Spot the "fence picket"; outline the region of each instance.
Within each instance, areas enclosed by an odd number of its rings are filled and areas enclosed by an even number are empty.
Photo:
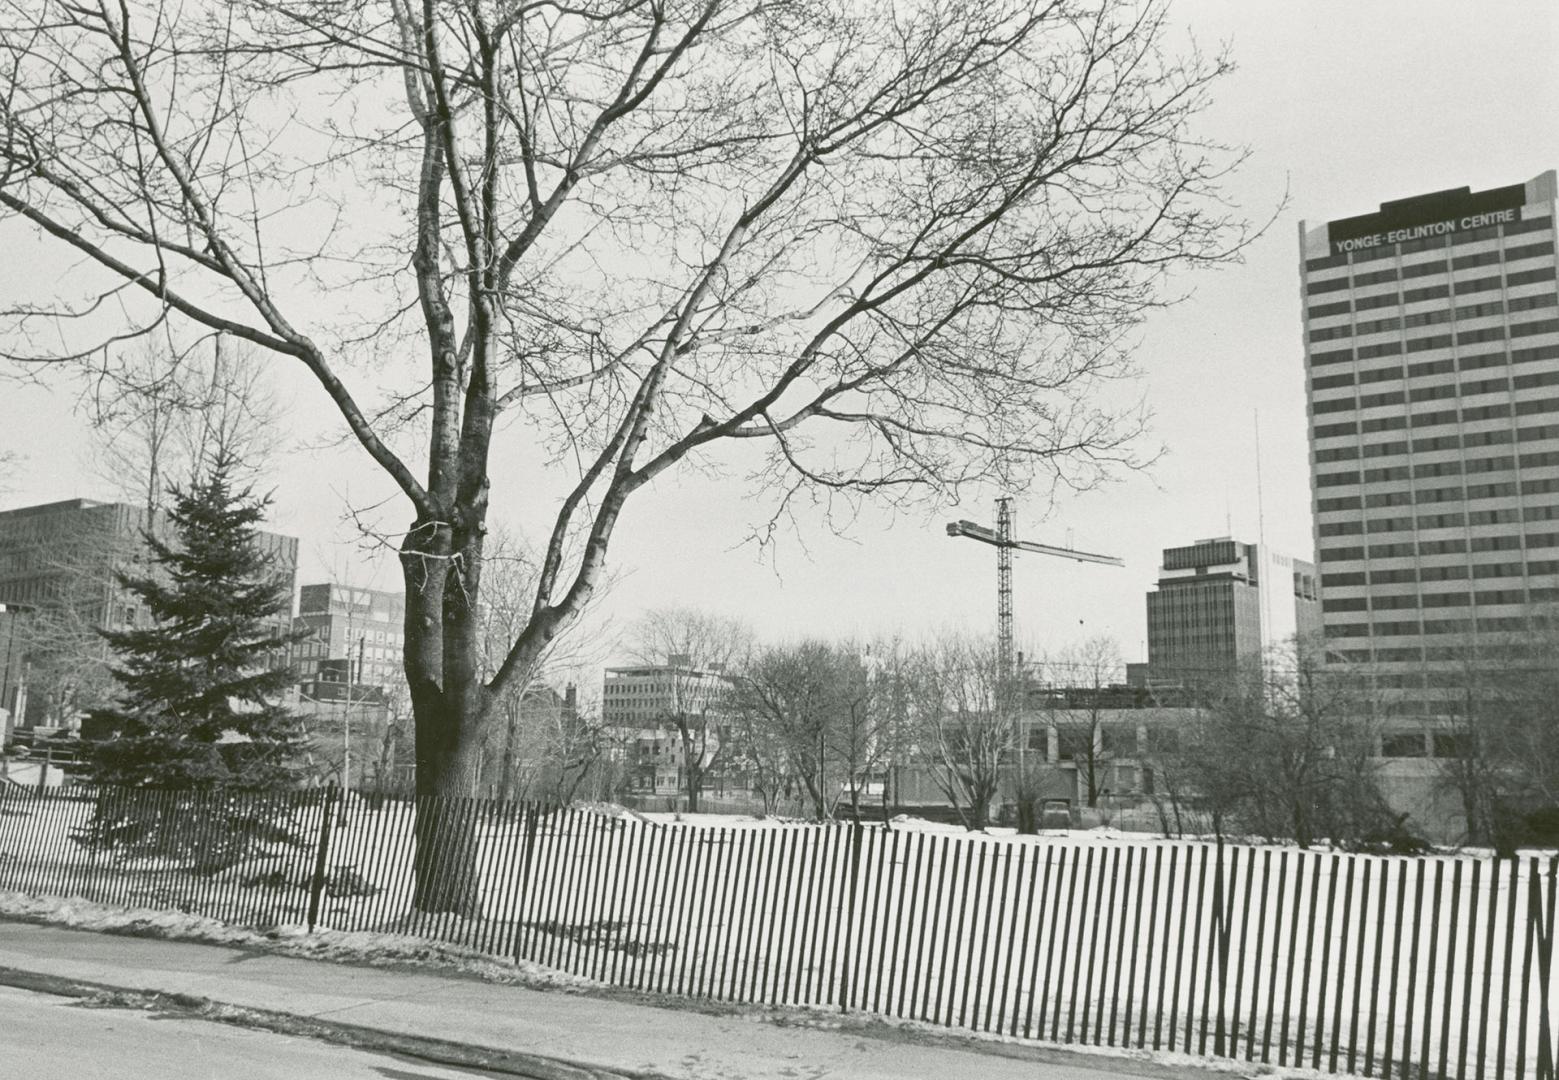
[[[1119,1010],[1121,977],[1125,966],[1125,945],[1127,936],[1125,907],[1132,888],[1132,870],[1135,857],[1139,849],[1134,846],[1126,849],[1126,855],[1123,885],[1120,895],[1119,923],[1115,959],[1111,969],[1111,991],[1109,997],[1110,1011],[1107,1044],[1114,1047]],[[1111,911],[1113,917],[1117,912],[1114,888],[1112,884]]]
[[[1036,1004],[1040,1004],[1041,1012],[1041,1028],[1043,1024],[1043,1003],[1035,991],[1040,975],[1040,962],[1037,956],[1035,965],[1025,985],[1021,977],[1021,964],[1020,968],[1020,984],[1028,987],[1024,1024],[1024,1038],[1031,1036],[1033,1016]],[[1044,931],[1044,919],[1045,901],[1048,897],[1053,863],[1052,852],[1047,845],[1045,851],[1044,870],[1038,905],[1041,919],[1040,934],[1035,935],[1036,947]],[[1045,967],[1048,969],[1049,949],[1043,954]],[[1037,856],[1033,872],[1037,876],[1039,868]],[[1025,942],[1030,928],[1025,925]],[[1014,1036],[1016,1033],[1016,1014],[1014,1020]],[[1031,906],[1033,898],[1031,894]],[[1053,921],[1049,924],[1053,927]]]
[[[1195,1028],[1197,975],[1200,964],[1203,916],[1206,908],[1205,896],[1207,863],[1210,851],[1208,845],[1203,844],[1192,850],[1200,853],[1196,889],[1195,913],[1190,941],[1190,956],[1188,968],[1184,1050],[1189,1053]],[[1205,993],[1202,1008],[1205,1014],[1206,1005]]]
[[[1140,935],[1148,858],[1148,849],[1142,849],[1138,867],[1138,878],[1134,893],[1132,937],[1130,967],[1126,983],[1127,988],[1122,1019],[1122,1046],[1129,1047],[1131,1043],[1131,1028],[1135,989],[1137,980]],[[1154,849],[1155,879],[1156,883],[1158,858],[1162,849]],[[1150,910],[1150,935],[1147,946],[1150,955],[1152,947],[1151,930],[1152,914]],[[1147,996],[1144,991],[1144,1003]]]
[[[1527,1048],[1526,1040],[1528,1016],[1529,995],[1532,973],[1532,960],[1538,919],[1541,911],[1541,879],[1536,857],[1529,857],[1527,877],[1527,899],[1525,915],[1523,922],[1523,960],[1521,970],[1521,985],[1523,992],[1520,996],[1515,1057],[1515,1080],[1524,1080]]]
[[[1431,1039],[1432,1019],[1434,1015],[1434,992],[1436,981],[1440,920],[1440,908],[1444,866],[1443,862],[1436,859],[1429,925],[1430,940],[1426,971],[1429,976],[1425,981],[1420,1056],[1420,1080],[1428,1080],[1431,1057]]]
[[[914,875],[908,896],[909,918],[909,936],[903,940],[902,952],[898,947],[899,936],[904,928],[901,900],[901,912],[895,930],[896,952],[903,958],[897,966],[899,991],[897,1007],[893,1014],[901,1018],[908,1017],[913,1012],[914,1004],[912,985],[919,977],[920,970],[918,960],[923,913],[921,909],[922,919],[917,921],[916,912],[924,907],[921,901],[924,894],[920,888],[925,852],[930,841],[926,833],[919,833],[915,842],[916,851]],[[909,962],[913,957],[916,961],[914,981],[909,975]],[[908,857],[906,853],[906,871],[908,868]],[[911,1012],[906,1013],[906,1002]]]
[[[1087,955],[1087,971],[1083,986],[1082,1012],[1078,1036],[1080,1042],[1087,1043],[1097,957],[1100,922],[1103,908],[1107,906],[1104,902],[1106,873],[1105,865],[1108,860],[1111,866],[1111,878],[1113,883],[1114,859],[1120,854],[1117,847],[1106,852],[1100,851],[1097,890],[1093,905],[1093,916]]]
[[[1079,966],[1072,957],[1070,947],[1072,926],[1074,922],[1076,888],[1079,875],[1078,862],[1085,862],[1087,874],[1091,876],[1093,849],[1088,848],[1086,860],[1074,859],[1067,894],[1066,911],[1061,923],[1062,941],[1060,952],[1057,957],[1060,980],[1058,984],[1054,1005],[1051,1040],[1060,1041],[1060,1020],[1065,974],[1069,968],[1073,973],[1073,983],[1068,1014],[1068,1043],[1070,1038],[1072,1008],[1075,1004],[1076,990],[1076,974]],[[1087,880],[1085,879],[1083,890],[1085,898],[1087,891]]]
[[[1467,952],[1465,968],[1460,1034],[1458,1042],[1458,1054],[1456,1080],[1465,1080],[1469,1041],[1469,1028],[1472,1011],[1472,989],[1478,937],[1479,882],[1481,863],[1475,860],[1472,865],[1468,915]]]
[[[1506,931],[1504,958],[1502,970],[1501,1002],[1495,1075],[1496,1080],[1502,1080],[1505,1068],[1509,1014],[1509,1003],[1514,950],[1517,902],[1519,890],[1520,863],[1513,857],[1510,861],[1510,872],[1507,890]]]
[[[1019,917],[1016,903],[1009,909],[1005,883],[1002,902],[1003,910],[1011,910],[1012,916],[1009,922],[1009,933],[1004,959],[998,1010],[994,1017],[994,1031],[1001,1032],[1006,1027],[1009,1004],[1012,1011],[1012,1026],[1016,1029],[1018,1008],[1016,995],[1021,996],[1021,987],[1023,982],[1022,961],[1028,950],[1029,921],[1032,915],[1033,891],[1033,867],[1030,871],[1029,887],[1022,898],[1024,909],[1023,915]],[[1012,881],[1019,890],[1023,887],[1025,866],[1029,852],[1034,849],[1032,845],[1024,844],[1018,848],[1017,866],[1011,872]],[[1012,981],[1014,955],[1018,958],[1018,973],[1017,984]],[[1022,946],[1017,946],[1020,929],[1022,933]],[[989,1014],[986,1031],[992,1030]]]
[[[1337,947],[1338,979],[1331,1028],[1331,1041],[1328,1071],[1336,1072],[1340,1046],[1343,1001],[1346,987],[1345,968],[1348,957],[1348,948],[1352,926],[1352,912],[1356,857],[1350,854],[1346,859],[1345,885],[1342,909],[1342,920]],[[1355,1012],[1357,1000],[1357,988],[1361,980],[1359,967],[1355,967],[1353,978],[1355,993]],[[1362,933],[1360,939],[1362,949]]]
[[[1541,958],[1538,971],[1540,1028],[1538,1054],[1538,1080],[1553,1080],[1554,1068],[1552,1037],[1552,1021],[1549,1004],[1549,981],[1551,975],[1556,901],[1559,901],[1559,861],[1550,855],[1548,869],[1548,892],[1542,930],[1540,954]]]

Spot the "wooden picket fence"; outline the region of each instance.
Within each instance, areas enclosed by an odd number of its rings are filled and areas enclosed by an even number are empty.
[[[1400,858],[1206,843],[1000,837],[841,824],[658,824],[600,809],[472,800],[377,800],[325,791],[249,800],[149,791],[101,791],[90,797],[12,791],[0,794],[0,890],[190,912],[237,925],[389,932],[533,962],[614,986],[723,1001],[842,1009],[1024,1039],[1154,1049],[1389,1078],[1553,1078],[1553,1020],[1549,1002],[1558,862],[1548,857],[1499,862],[1469,857]],[[481,912],[419,912],[412,903],[416,815],[443,814],[476,842]],[[201,857],[230,836],[234,820],[271,822],[276,836],[236,861]],[[92,823],[157,822],[138,852],[82,844]]]

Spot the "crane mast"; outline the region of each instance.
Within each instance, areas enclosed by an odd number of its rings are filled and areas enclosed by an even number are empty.
[[[1017,684],[1014,660],[1014,625],[1012,583],[1012,554],[1017,550],[1115,566],[1124,566],[1123,560],[1117,557],[1018,540],[1015,535],[1015,520],[1010,497],[997,498],[997,528],[993,530],[967,520],[961,520],[947,524],[946,531],[949,536],[973,539],[997,547],[998,680],[997,704],[1001,713],[1015,720],[1019,710],[1013,708],[1012,693]],[[1024,749],[1021,738],[1018,743],[1020,755]]]
[[[1014,523],[1009,496],[997,498],[998,574],[997,610],[998,614],[998,656],[1001,700],[1004,706],[1008,703],[1014,672],[1014,627],[1012,593],[1012,559]]]

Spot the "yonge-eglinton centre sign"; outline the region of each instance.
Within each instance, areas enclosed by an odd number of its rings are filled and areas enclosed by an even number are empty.
[[[1524,184],[1474,194],[1464,188],[1384,204],[1379,212],[1328,223],[1328,236],[1331,252],[1335,255],[1521,221],[1521,207],[1525,200]]]
[[[1520,220],[1520,208],[1513,208],[1445,220],[1414,226],[1383,231],[1333,242],[1333,249],[1336,254],[1453,233],[1512,222]]]

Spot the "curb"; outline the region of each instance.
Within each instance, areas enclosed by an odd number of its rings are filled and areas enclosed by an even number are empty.
[[[207,998],[114,986],[0,966],[0,985],[51,996],[73,998],[98,1007],[138,1009],[302,1037],[356,1049],[390,1053],[434,1064],[483,1070],[529,1080],[670,1080],[663,1074],[639,1071],[610,1071],[586,1064],[519,1052],[409,1035],[371,1027],[228,1004]]]

